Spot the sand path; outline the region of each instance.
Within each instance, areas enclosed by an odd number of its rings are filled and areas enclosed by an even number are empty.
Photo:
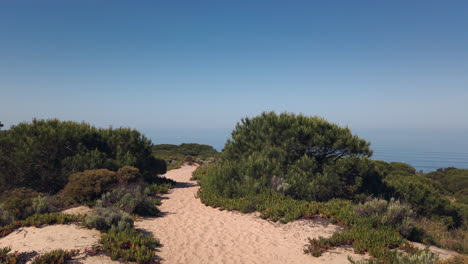
[[[343,263],[349,263],[346,256],[351,255],[356,259],[362,259],[361,255],[353,254],[352,249],[341,248],[325,253],[322,257],[318,258],[303,254],[302,250],[307,241],[307,237],[330,236],[340,228],[336,225],[328,224],[324,221],[296,221],[286,224],[274,223],[264,220],[253,214],[243,214],[235,212],[223,211],[203,205],[196,196],[198,187],[194,181],[189,180],[196,166],[184,166],[180,169],[169,171],[165,176],[178,182],[174,189],[168,194],[164,196],[160,209],[165,215],[164,217],[143,219],[135,223],[136,227],[153,233],[163,244],[158,255],[163,258],[163,263],[175,264],[180,263],[224,263],[228,264],[239,263]]]

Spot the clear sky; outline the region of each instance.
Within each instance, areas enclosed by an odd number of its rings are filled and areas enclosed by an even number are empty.
[[[7,126],[36,117],[86,121],[98,126],[130,126],[146,132],[155,142],[166,141],[209,141],[210,137],[225,137],[241,117],[255,115],[265,110],[286,111],[322,116],[333,122],[349,126],[356,131],[374,129],[448,129],[454,131],[468,131],[468,1],[236,1],[86,1],[29,1],[15,0],[0,2],[0,120]]]

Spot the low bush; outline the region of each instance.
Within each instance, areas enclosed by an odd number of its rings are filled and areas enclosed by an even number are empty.
[[[201,179],[207,174],[208,170],[209,167],[213,165],[213,163],[203,163],[194,171],[192,175],[191,180],[197,180],[197,181]]]
[[[66,263],[74,257],[79,254],[79,250],[66,250],[59,249],[49,252],[45,253],[33,259],[32,264],[64,264]]]
[[[123,185],[135,182],[143,179],[139,169],[131,166],[124,166],[117,171],[116,175],[117,179],[121,185]]]
[[[27,188],[14,188],[16,189],[11,189],[4,192],[0,195],[0,203],[1,207],[5,210],[15,219],[24,219],[33,214],[34,212],[32,206],[33,199],[41,194],[31,189]]]
[[[147,195],[141,186],[132,186],[134,187],[122,188],[117,188],[103,195],[100,200],[96,202],[97,207],[110,208],[118,209],[123,211],[129,214],[133,214],[133,213],[144,216],[157,216],[161,213],[157,207],[156,209],[156,199],[151,197]]]
[[[133,221],[132,217],[128,214],[120,210],[112,208],[97,208],[85,217],[85,225],[90,228],[94,228],[98,230],[104,231],[113,230],[118,231],[122,231],[133,227]]]
[[[3,248],[0,248],[0,264],[14,264],[18,263],[17,254],[13,253],[9,253],[11,252],[11,248],[7,247]]]
[[[32,203],[32,207],[34,214],[39,214],[50,213],[56,211],[57,211],[57,209],[50,200],[54,199],[46,196],[38,196],[35,198],[33,198]]]
[[[0,208],[0,226],[3,226],[8,225],[13,222],[14,219],[12,215],[6,210],[1,207]]]
[[[135,261],[139,263],[150,263],[156,260],[155,251],[154,253],[156,247],[160,246],[159,241],[148,235],[139,232],[134,229],[126,229],[117,233],[114,229],[108,233],[103,235],[100,242],[103,246],[103,249],[111,256],[112,260],[122,259],[128,261]]]
[[[118,181],[116,172],[105,169],[99,169],[95,170],[87,170],[83,172],[74,173],[69,176],[68,182],[63,191],[63,195],[69,197],[73,199],[77,202],[88,201],[93,200],[99,197],[104,192],[109,190],[116,185]]]
[[[463,224],[463,217],[461,211],[455,206],[434,187],[434,180],[418,175],[407,176],[403,175],[390,175],[385,177],[384,181],[388,186],[394,190],[393,195],[412,205],[417,215],[430,217],[437,216],[448,226],[452,228],[459,227]]]
[[[172,185],[168,183],[164,184],[152,184],[146,187],[149,189],[149,193],[153,195],[163,194],[168,193],[168,192],[172,187]]]
[[[403,236],[408,237],[411,233],[413,227],[411,223],[415,213],[411,210],[410,206],[392,198],[390,201],[387,201],[382,199],[374,198],[364,203],[357,205],[355,209],[361,216],[372,220],[372,226],[376,227],[380,225],[387,225],[397,229]]]

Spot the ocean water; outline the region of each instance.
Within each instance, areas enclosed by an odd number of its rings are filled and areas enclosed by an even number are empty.
[[[439,168],[454,167],[468,169],[468,130],[464,129],[352,129],[353,133],[371,142],[371,148],[374,152],[372,158],[376,160],[383,160],[389,162],[404,162],[409,164],[417,169],[426,172],[434,171]],[[221,151],[226,141],[230,137],[231,129],[180,129],[166,130],[149,130],[143,132],[151,138],[155,144],[167,143],[172,144],[176,144],[192,142],[210,145]]]

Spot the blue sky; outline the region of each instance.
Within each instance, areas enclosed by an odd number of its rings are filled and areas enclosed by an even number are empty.
[[[198,141],[205,143],[215,138],[224,140],[237,121],[244,116],[253,116],[265,110],[286,111],[321,116],[357,131],[393,129],[448,130],[461,134],[468,130],[468,1],[149,1],[16,1],[0,2],[0,120],[8,126],[34,117],[86,121],[98,126],[130,126],[144,131],[156,142]]]

